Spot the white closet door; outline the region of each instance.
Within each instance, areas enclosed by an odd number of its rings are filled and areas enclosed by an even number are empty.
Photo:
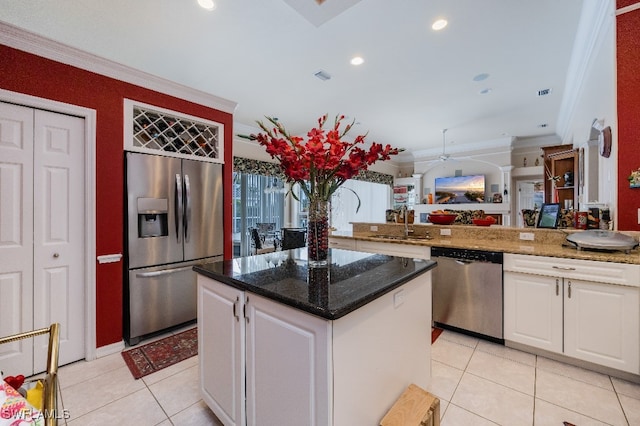
[[[61,323],[59,363],[64,364],[84,358],[85,297],[84,268],[84,200],[85,192],[84,161],[84,119],[36,109],[34,132],[34,328],[45,327],[55,322]],[[44,335],[40,340],[36,340],[35,366],[45,365],[47,340]]]
[[[0,335],[5,336],[33,329],[33,202],[33,109],[0,102]],[[22,340],[14,343],[0,345],[0,368],[8,375],[25,374],[32,371],[33,365],[32,340]]]
[[[84,166],[84,119],[0,102],[0,335],[4,336],[49,326],[53,322],[61,323],[59,364],[63,364],[84,358],[85,354],[85,270],[84,205],[85,189]],[[47,336],[0,346],[0,364],[6,374],[21,374],[28,375],[42,371],[46,368]]]

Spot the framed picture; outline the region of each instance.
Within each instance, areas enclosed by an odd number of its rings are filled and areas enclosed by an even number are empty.
[[[537,228],[547,228],[556,229],[557,227],[560,211],[560,203],[550,203],[548,204],[543,204],[539,213],[538,218]]]

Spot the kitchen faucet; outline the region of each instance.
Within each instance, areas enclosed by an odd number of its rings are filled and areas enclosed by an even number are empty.
[[[409,235],[409,234],[414,232],[412,228],[411,232],[409,229],[408,218],[408,209],[406,205],[403,205],[400,210],[401,212],[401,217],[403,218],[404,224],[404,236],[406,239]]]

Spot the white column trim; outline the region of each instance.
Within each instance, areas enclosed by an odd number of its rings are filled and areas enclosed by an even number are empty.
[[[586,73],[593,58],[607,31],[614,22],[615,0],[608,0],[604,1],[592,1],[584,2],[582,11],[577,30],[566,79],[566,88],[561,104],[556,133],[561,137],[562,143],[570,143],[572,137],[570,124],[586,77]]]

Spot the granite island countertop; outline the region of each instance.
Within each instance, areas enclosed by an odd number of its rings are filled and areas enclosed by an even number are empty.
[[[408,239],[390,239],[383,236],[395,235],[399,237],[403,234],[404,226],[393,224],[375,224],[353,223],[353,231],[332,232],[331,238],[340,238],[434,247],[445,247],[504,252],[508,253],[587,260],[632,264],[640,264],[640,249],[636,248],[627,253],[620,251],[578,250],[566,241],[566,237],[569,233],[581,231],[556,230],[546,230],[527,228],[513,228],[497,226],[485,227],[458,225],[416,225],[412,226],[414,238]],[[523,232],[535,234],[534,241],[521,240],[518,235]],[[441,229],[451,229],[451,236],[446,236],[439,235]],[[370,231],[371,225],[379,227],[377,231]],[[427,233],[431,239],[423,238]],[[636,233],[630,233],[637,238]]]
[[[334,320],[346,315],[435,267],[437,262],[431,261],[337,249],[330,249],[331,266],[323,268],[308,268],[306,258],[307,248],[303,248],[227,260],[195,266],[194,270],[203,275],[241,290],[254,293],[329,320]]]

